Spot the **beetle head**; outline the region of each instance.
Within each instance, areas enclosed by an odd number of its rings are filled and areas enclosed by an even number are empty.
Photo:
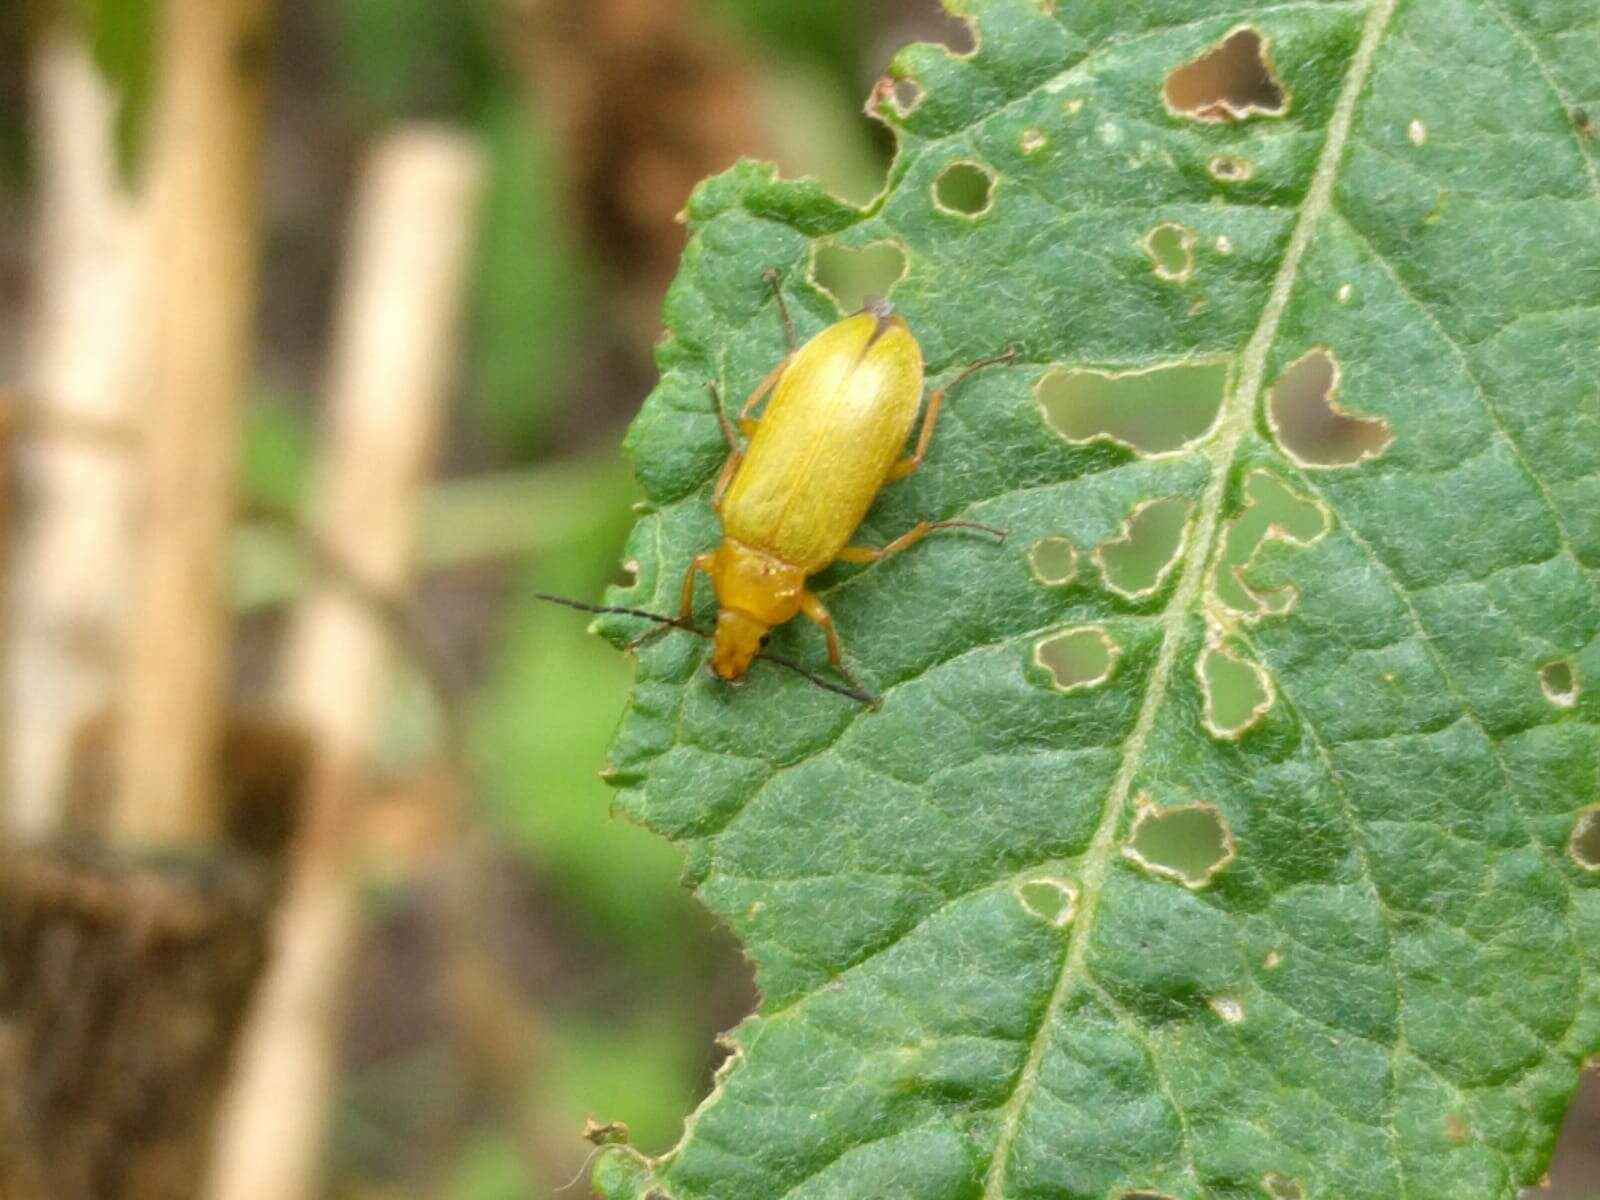
[[[719,612],[713,638],[712,668],[715,674],[725,680],[735,680],[744,675],[759,652],[770,627],[739,609],[722,608]]]

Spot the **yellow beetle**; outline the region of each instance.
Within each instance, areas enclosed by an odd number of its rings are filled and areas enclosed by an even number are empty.
[[[910,475],[924,459],[947,388],[930,392],[914,451],[903,452],[922,400],[923,364],[920,346],[904,322],[885,301],[870,300],[862,311],[825,328],[799,350],[776,272],[768,272],[789,341],[789,352],[750,394],[737,420],[750,445],[741,447],[714,385],[709,385],[730,452],[714,488],[712,504],[720,516],[725,538],[715,550],[695,556],[684,576],[678,626],[691,619],[696,573],[709,573],[719,602],[711,667],[720,678],[734,681],[747,671],[771,629],[802,613],[825,633],[829,663],[856,687],[843,665],[839,639],[828,611],[805,580],[835,561],[874,562],[907,548],[935,530],[961,527],[983,530],[1004,539],[1004,531],[966,520],[923,521],[882,548],[847,544],[884,484]],[[969,366],[949,387],[955,387],[977,369],[1015,357],[1010,352]],[[750,414],[768,393],[771,397],[759,421]]]

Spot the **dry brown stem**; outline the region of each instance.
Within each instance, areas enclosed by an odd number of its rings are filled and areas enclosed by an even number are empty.
[[[212,764],[224,723],[229,625],[224,585],[244,392],[249,372],[257,261],[261,120],[268,53],[270,0],[166,0],[159,46],[162,71],[148,158],[151,285],[144,312],[153,342],[139,385],[144,442],[136,574],[130,628],[115,831],[129,842],[208,844],[222,825]]]

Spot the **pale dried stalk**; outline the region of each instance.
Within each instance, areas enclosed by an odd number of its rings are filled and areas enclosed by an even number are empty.
[[[7,760],[5,765],[6,823],[15,838],[44,838],[58,830],[74,737],[84,724],[107,709],[113,700],[127,596],[130,379],[137,325],[138,223],[135,203],[118,182],[114,131],[115,101],[81,37],[63,25],[45,29],[34,52],[32,89],[37,172],[36,294],[29,333],[25,427],[19,455],[23,512],[11,558],[4,696]]]
[[[307,797],[306,829],[296,848],[288,890],[275,935],[276,953],[244,1037],[231,1093],[224,1106],[206,1195],[212,1200],[300,1200],[316,1195],[323,1128],[335,1075],[337,1033],[358,927],[356,873],[359,786],[368,764],[390,656],[390,631],[347,580],[329,579],[301,602],[286,653],[285,705],[316,741],[317,760]],[[420,129],[395,134],[376,152],[362,187],[343,295],[330,390],[330,426],[315,530],[322,550],[370,596],[403,597],[413,572],[416,514],[440,426],[483,171],[481,152],[463,135]]]
[[[257,267],[261,128],[271,0],[166,0],[160,42],[161,84],[152,127],[148,169],[152,286],[143,319],[150,323],[153,344],[140,389],[144,449],[134,601],[130,622],[118,795],[113,824],[116,833],[128,841],[203,844],[213,840],[220,823],[214,772],[225,707],[229,630],[225,576],[244,394],[249,372]]]

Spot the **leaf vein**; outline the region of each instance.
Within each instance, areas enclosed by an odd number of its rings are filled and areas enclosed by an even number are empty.
[[[1082,881],[1082,896],[1067,959],[1043,1017],[1028,1060],[1007,1105],[985,1187],[985,1200],[1002,1200],[1006,1170],[1026,1105],[1051,1039],[1051,1029],[1084,964],[1098,904],[1113,856],[1117,830],[1189,621],[1190,610],[1199,599],[1217,543],[1216,534],[1230,470],[1251,424],[1265,376],[1265,363],[1294,288],[1308,245],[1332,200],[1333,190],[1358,103],[1397,0],[1374,0],[1349,67],[1310,186],[1260,320],[1242,358],[1239,379],[1227,401],[1210,452],[1214,472],[1196,516],[1194,538],[1185,555],[1179,580],[1164,614],[1165,635],[1134,729],[1125,747],[1124,765],[1107,799],[1106,810],[1089,851]]]

